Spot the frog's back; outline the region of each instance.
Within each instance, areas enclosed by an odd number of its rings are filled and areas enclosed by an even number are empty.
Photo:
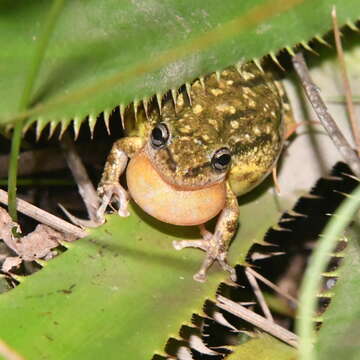
[[[233,68],[224,72],[222,76],[225,86],[229,87],[227,99],[223,99],[226,104],[230,103],[233,107],[223,113],[224,135],[232,154],[232,165],[228,177],[232,190],[238,195],[246,193],[258,184],[269,174],[276,162],[283,146],[285,126],[284,119],[285,115],[288,111],[287,99],[280,85],[274,81],[270,73],[263,72],[252,63],[248,63],[241,67],[239,73]]]
[[[195,137],[201,141],[203,146],[214,149],[214,148],[229,147],[232,159],[231,166],[228,177],[232,189],[238,196],[250,190],[265,178],[271,170],[279,155],[283,144],[284,134],[284,109],[287,105],[285,95],[279,85],[272,79],[271,74],[261,71],[254,63],[246,63],[238,70],[231,66],[220,73],[220,79],[213,73],[205,79],[204,89],[198,80],[191,87],[192,106],[187,105],[185,96],[181,95],[178,115],[173,121],[183,121],[182,128],[187,125],[191,132],[191,136]]]
[[[271,74],[261,71],[254,63],[248,63],[241,66],[238,70],[234,67],[230,67],[222,71],[219,79],[214,72],[205,78],[204,87],[198,79],[193,83],[190,90],[191,105],[185,91],[181,92],[177,97],[176,111],[170,98],[163,103],[161,114],[154,108],[149,114],[148,121],[142,122],[142,128],[141,133],[146,136],[154,125],[159,122],[165,122],[171,130],[173,142],[170,146],[177,164],[177,174],[168,174],[166,169],[161,170],[162,175],[169,178],[177,176],[183,178],[182,169],[184,174],[190,173],[188,168],[201,169],[202,173],[190,180],[201,185],[209,185],[218,178],[211,166],[211,158],[216,150],[223,148],[229,148],[231,155],[231,165],[227,177],[234,192],[240,195],[250,190],[263,180],[273,167],[278,157],[282,147],[284,136],[284,110],[287,106],[285,95],[281,88],[272,78]]]

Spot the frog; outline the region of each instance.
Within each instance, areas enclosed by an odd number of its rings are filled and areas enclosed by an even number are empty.
[[[230,273],[231,279],[236,279],[235,269],[227,261],[229,246],[237,231],[240,211],[237,198],[250,191],[262,182],[275,167],[284,144],[286,129],[286,121],[289,117],[289,105],[284,90],[269,71],[264,71],[251,61],[239,66],[232,66],[197,80],[173,96],[166,98],[160,108],[155,107],[146,111],[138,125],[124,137],[115,142],[108,156],[98,188],[101,203],[96,214],[102,219],[107,208],[114,201],[118,203],[118,215],[128,217],[128,202],[131,197],[144,210],[159,220],[181,226],[198,225],[201,235],[199,239],[173,241],[175,250],[191,247],[203,250],[205,255],[199,270],[193,277],[198,282],[206,281],[208,271],[214,262],[218,262],[222,269]],[[154,196],[147,195],[153,191],[146,179],[147,173],[158,183]],[[205,225],[208,220],[217,216],[214,233],[207,230]],[[128,191],[119,183],[119,178],[125,172],[127,177]],[[196,214],[195,208],[198,203],[205,204]],[[167,190],[171,193],[169,200],[164,201]]]

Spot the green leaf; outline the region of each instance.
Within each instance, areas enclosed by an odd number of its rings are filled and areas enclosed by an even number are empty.
[[[113,359],[150,359],[153,353],[162,352],[169,336],[178,338],[181,325],[189,322],[194,311],[201,314],[205,299],[214,299],[217,287],[228,275],[216,265],[211,268],[207,283],[197,283],[191,278],[201,264],[204,254],[196,249],[173,250],[172,243],[173,239],[199,237],[197,228],[177,227],[157,222],[137,208],[132,208],[130,217],[109,216],[106,225],[91,231],[89,236],[70,245],[68,251],[48,263],[46,267],[28,278],[15,289],[0,296],[0,311],[2,322],[5,326],[0,327],[0,338],[28,360],[45,358],[62,359],[96,359],[100,358]],[[262,193],[263,202],[254,201],[242,206],[241,228],[231,247],[231,260],[237,259],[246,241],[248,249],[254,241],[260,241],[264,235],[258,228],[268,228],[277,216],[276,208],[270,194]],[[269,208],[263,205],[268,204],[273,211],[269,217]]]
[[[338,359],[356,360],[360,358],[360,254],[359,231],[359,224],[357,222],[353,228],[354,234],[350,238],[344,263],[340,270],[339,279],[333,290],[334,294],[329,307],[323,316],[323,324],[320,331],[316,348],[319,360],[323,360],[331,358]]]
[[[300,337],[300,345],[299,349],[300,359],[308,360],[316,359],[316,354],[313,350],[313,343],[315,339],[313,328],[313,316],[316,306],[316,296],[319,286],[321,275],[325,270],[328,262],[330,253],[335,247],[337,242],[351,222],[353,218],[360,208],[360,185],[358,185],[351,195],[341,204],[324,229],[324,234],[318,242],[317,246],[311,257],[301,285],[299,309],[298,312],[298,319],[296,325],[297,331]]]
[[[294,348],[265,333],[259,333],[255,338],[241,345],[234,348],[234,353],[225,358],[228,360],[240,360],[244,359],[249,360],[295,360],[297,357],[297,352]]]
[[[75,119],[79,123],[89,114],[96,117],[102,111],[112,109],[120,104],[124,104],[178,87],[185,82],[235,63],[261,57],[267,54],[323,34],[331,28],[331,7],[336,4],[339,23],[356,21],[360,12],[360,3],[356,0],[319,0],[315,3],[311,0],[251,0],[243,1],[233,0],[184,3],[176,0],[157,0],[132,2],[112,0],[99,2],[95,0],[68,1],[58,22],[40,72],[32,98],[32,109],[22,113],[20,117],[32,116],[32,120],[41,120],[41,127],[49,121],[57,122]],[[2,48],[0,55],[0,124],[13,124],[17,117],[17,107],[42,23],[50,5],[49,1],[15,2],[11,0],[1,0],[0,5],[2,20],[0,24],[0,41]]]

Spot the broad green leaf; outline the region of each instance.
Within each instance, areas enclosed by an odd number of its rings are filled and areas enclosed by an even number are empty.
[[[249,360],[296,360],[297,356],[297,352],[294,348],[265,333],[260,333],[253,339],[239,346],[234,348],[234,353],[225,358],[228,360],[240,360],[244,359]]]
[[[74,117],[80,123],[88,114],[95,116],[105,110],[110,110],[120,104],[127,104],[134,100],[165,92],[197,77],[238,62],[261,57],[271,52],[275,53],[287,46],[291,47],[302,41],[308,41],[316,35],[322,35],[331,29],[331,7],[336,4],[340,24],[357,20],[360,12],[360,3],[356,0],[254,0],[235,0],[196,2],[191,3],[174,0],[127,1],[105,0],[100,3],[95,0],[68,1],[58,22],[40,72],[32,100],[32,109],[22,116],[30,116],[34,119],[40,119],[42,125],[49,121],[66,123]],[[15,2],[11,0],[0,0],[0,42],[2,46],[0,54],[0,124],[10,124],[14,122],[21,93],[41,27],[51,2],[44,0],[36,0],[29,2]]]
[[[45,358],[64,359],[150,359],[153,353],[162,352],[169,336],[177,337],[181,324],[189,323],[193,312],[200,313],[205,299],[214,299],[219,282],[227,278],[227,274],[214,265],[210,272],[208,282],[201,284],[191,279],[201,264],[203,254],[200,250],[188,249],[177,251],[172,248],[172,240],[198,236],[197,229],[172,226],[157,222],[137,209],[132,208],[130,217],[125,219],[115,215],[109,216],[106,225],[91,231],[88,237],[71,244],[68,251],[48,263],[46,267],[28,278],[15,289],[0,296],[0,311],[2,322],[5,326],[0,327],[0,339],[28,360]],[[262,193],[263,201],[253,201],[242,206],[241,228],[231,247],[231,260],[235,261],[241,257],[245,241],[248,249],[254,241],[260,241],[265,234],[258,229],[267,229],[275,220],[278,215],[270,194]]]
[[[359,231],[358,222],[354,228],[354,233],[349,242],[344,264],[341,268],[338,281],[333,290],[334,294],[328,309],[323,316],[323,324],[319,334],[318,341],[316,345],[317,355],[317,359],[322,360],[332,358],[337,359],[355,360],[360,358],[360,254]]]

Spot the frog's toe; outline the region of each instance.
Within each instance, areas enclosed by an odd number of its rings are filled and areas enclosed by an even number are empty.
[[[206,275],[208,270],[215,261],[218,262],[222,269],[230,273],[230,277],[234,282],[236,279],[236,273],[234,268],[227,263],[226,259],[227,251],[217,244],[212,241],[205,240],[208,234],[202,234],[205,238],[202,240],[189,240],[173,241],[173,246],[176,250],[180,250],[189,247],[195,248],[199,248],[206,252],[202,265],[200,269],[193,277],[195,281],[204,282],[206,281]]]
[[[99,195],[101,198],[101,203],[96,213],[98,219],[103,219],[107,208],[111,203],[112,201],[116,200],[118,203],[118,212],[119,216],[126,217],[130,215],[128,209],[128,205],[129,197],[127,191],[118,183],[114,184],[105,184],[99,187],[98,190]]]
[[[201,282],[205,282],[206,280],[206,275],[208,270],[215,261],[217,261],[223,270],[230,273],[230,276],[231,280],[236,281],[236,273],[234,268],[228,264],[224,258],[224,255],[221,253],[215,256],[213,254],[213,250],[209,251],[208,250],[202,265],[199,271],[193,276],[194,280]]]
[[[206,274],[208,270],[212,265],[213,263],[217,261],[223,270],[229,272],[232,280],[235,281],[236,279],[236,273],[234,268],[228,264],[226,259],[227,251],[223,249],[219,245],[215,244],[208,243],[206,250],[206,254],[201,267],[199,271],[194,275],[194,279],[202,282],[206,280]]]
[[[122,209],[123,208],[119,208],[117,212],[119,216],[123,217],[127,217],[131,215],[130,214],[128,210],[127,209],[127,205],[126,208]]]
[[[206,271],[204,271],[200,270],[200,271],[195,274],[194,273],[193,279],[198,282],[205,282],[207,280]]]
[[[202,240],[183,240],[179,241],[173,241],[173,247],[177,250],[181,250],[188,247],[199,248],[203,250],[203,251],[207,251],[208,249],[208,244],[206,241]]]
[[[111,197],[104,195],[101,199],[101,203],[96,212],[96,216],[98,220],[103,222],[105,217],[105,213],[106,209],[110,202],[111,198]]]
[[[226,260],[222,257],[218,257],[217,260],[224,271],[227,271],[230,275],[230,277],[232,281],[236,281],[237,277],[236,278],[236,273],[235,268],[229,265]]]

